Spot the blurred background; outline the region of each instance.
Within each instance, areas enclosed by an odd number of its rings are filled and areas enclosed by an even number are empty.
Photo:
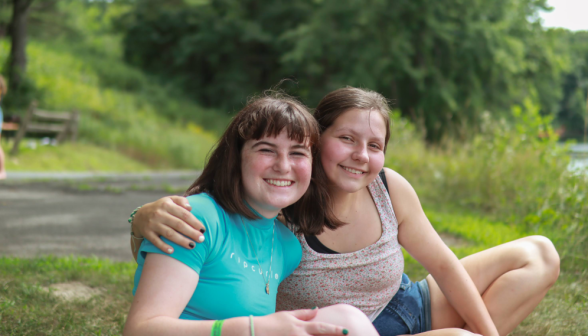
[[[537,310],[512,334],[521,335],[588,335],[588,170],[588,0],[171,0],[0,0],[0,71],[8,82],[8,91],[2,101],[5,126],[0,143],[6,154],[7,180],[0,183],[0,255],[0,334],[20,330],[15,334],[115,334],[120,333],[128,309],[131,278],[135,266],[130,260],[126,218],[135,206],[164,195],[182,193],[205,163],[206,156],[230,119],[252,97],[286,80],[278,86],[313,108],[327,92],[349,85],[378,91],[391,100],[393,123],[386,165],[400,172],[415,188],[432,223],[459,257],[530,234],[546,235],[554,241],[562,259],[561,279]],[[54,112],[79,112],[77,141],[57,140],[55,133],[26,134],[15,148],[15,140],[33,101],[39,109]],[[103,290],[89,301],[61,304],[40,290],[54,283],[74,281]],[[407,254],[407,272],[415,279],[427,273]],[[51,205],[25,219],[45,199],[64,199],[62,208]],[[63,238],[39,250],[41,243],[54,235]],[[40,308],[34,313],[26,306],[51,307],[57,304],[60,309]],[[96,212],[93,218],[85,217],[92,207]],[[95,229],[108,226],[109,234]],[[76,229],[80,235],[68,237]]]

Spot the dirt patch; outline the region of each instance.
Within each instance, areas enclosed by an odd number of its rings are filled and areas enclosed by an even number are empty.
[[[47,291],[50,291],[52,295],[53,295],[65,301],[86,301],[94,296],[102,294],[104,290],[97,288],[92,288],[83,284],[79,282],[72,282],[68,283],[63,283],[50,285],[49,287],[43,288]]]

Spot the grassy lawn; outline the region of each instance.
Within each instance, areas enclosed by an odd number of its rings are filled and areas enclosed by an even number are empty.
[[[0,335],[121,335],[131,301],[132,279],[135,267],[132,263],[115,263],[104,259],[71,257],[65,258],[47,257],[36,259],[21,259],[5,257],[0,259]],[[47,291],[48,286],[54,284],[78,282],[100,290],[101,294],[85,300],[64,301]]]
[[[69,257],[64,258],[48,257],[33,259],[4,258],[0,258],[0,335],[117,335],[121,333],[131,301],[132,279],[135,268],[135,263],[120,263],[102,259]],[[587,273],[568,273],[563,269],[560,278],[555,286],[535,311],[515,331],[512,335],[588,335],[588,322],[585,317],[588,312],[588,280]],[[472,215],[443,212],[428,209],[427,213],[437,230],[442,233],[448,233],[462,240],[462,244],[452,248],[459,258],[495,245],[527,235],[501,223],[494,223]],[[59,283],[80,283],[97,290],[98,295],[86,300],[64,301],[44,289]],[[421,279],[428,273],[410,257],[406,255],[406,271],[413,280]]]
[[[14,156],[9,155],[9,152],[12,147],[10,142],[2,141],[2,147],[6,155],[6,171],[104,171],[127,172],[137,172],[150,170],[149,166],[126,156],[115,150],[110,150],[90,144],[78,143],[67,143],[56,146],[41,146],[37,139],[35,149],[27,148],[26,143],[31,140],[25,139],[18,155]]]

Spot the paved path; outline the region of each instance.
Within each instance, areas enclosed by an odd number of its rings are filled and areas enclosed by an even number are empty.
[[[62,255],[78,255],[106,257],[114,260],[127,261],[132,260],[129,247],[129,227],[127,221],[128,215],[137,206],[171,194],[181,194],[197,176],[198,172],[174,172],[161,174],[138,174],[81,176],[75,173],[52,176],[45,174],[10,174],[8,180],[0,182],[0,255],[10,255],[22,257],[30,257],[47,254]]]

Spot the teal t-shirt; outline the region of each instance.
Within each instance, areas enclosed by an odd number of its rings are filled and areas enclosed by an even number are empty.
[[[275,312],[276,294],[280,282],[293,272],[300,262],[302,253],[300,245],[294,234],[275,218],[250,220],[240,215],[226,212],[209,194],[201,193],[187,198],[192,208],[192,214],[202,222],[206,229],[204,243],[196,243],[196,248],[189,250],[161,237],[174,248],[174,253],[169,256],[180,261],[199,274],[199,280],[195,291],[179,319],[200,320],[216,320],[249,315],[260,316],[267,315]],[[161,251],[146,239],[141,246],[137,261],[138,265],[135,275],[133,294],[136,290],[140,280],[145,258],[150,253],[169,255]],[[251,246],[256,249],[260,264],[265,276],[270,278],[270,296],[265,293],[265,282]],[[269,275],[273,226],[275,222],[275,230],[272,269]],[[247,225],[250,243],[243,226]]]

